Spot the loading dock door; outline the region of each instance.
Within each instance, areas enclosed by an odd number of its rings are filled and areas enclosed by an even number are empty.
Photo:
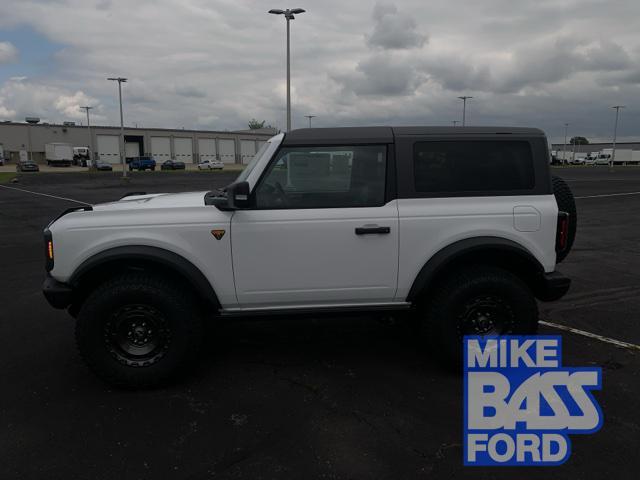
[[[170,138],[168,137],[151,137],[151,154],[154,158],[157,163],[162,163],[167,160],[171,159]]]
[[[256,152],[255,149],[255,140],[241,140],[240,143],[241,156],[241,160],[242,164],[248,164],[253,158]]]
[[[212,161],[216,160],[216,154],[215,139],[198,139],[199,161],[209,160]]]
[[[220,158],[222,162],[230,164],[235,163],[235,140],[231,139],[219,139]]]
[[[127,160],[140,156],[140,150],[139,143],[135,142],[126,142],[125,145],[125,157]]]
[[[181,161],[185,163],[193,163],[193,158],[192,139],[190,138],[176,137],[178,138],[174,138],[174,146],[175,158],[177,161]]]
[[[113,164],[120,163],[119,139],[119,135],[97,135],[97,144],[98,156],[101,161]]]

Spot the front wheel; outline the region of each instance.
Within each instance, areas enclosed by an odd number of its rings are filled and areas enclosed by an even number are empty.
[[[81,355],[92,371],[104,380],[113,385],[132,388],[148,387],[165,383],[174,378],[194,361],[200,351],[203,331],[201,315],[195,300],[190,292],[157,276],[145,273],[127,273],[106,281],[87,298],[79,312],[76,327],[76,342]]]
[[[432,347],[447,364],[457,366],[462,364],[463,339],[464,335],[519,335],[534,334],[537,330],[538,314],[537,305],[533,293],[521,279],[507,270],[489,266],[477,266],[454,272],[442,281],[427,297],[419,310],[422,330]]]

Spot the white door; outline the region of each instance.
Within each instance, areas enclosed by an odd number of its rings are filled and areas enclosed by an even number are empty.
[[[99,159],[104,162],[115,164],[120,162],[119,136],[115,135],[97,135],[97,147]]]
[[[241,162],[242,164],[246,164],[250,163],[254,156],[256,152],[255,147],[255,140],[240,140]]]
[[[236,211],[232,218],[233,265],[235,274],[236,292],[240,308],[292,307],[299,305],[348,305],[386,303],[393,301],[396,293],[398,265],[398,213],[396,200],[385,202],[386,146],[380,145],[341,147],[289,147],[281,150],[252,194],[255,204],[253,209]]]
[[[129,159],[140,156],[139,142],[126,142],[125,145],[125,158]]]
[[[199,161],[200,162],[207,160],[212,161],[216,160],[216,152],[215,139],[198,139]]]
[[[225,163],[231,164],[235,163],[235,140],[231,139],[219,139],[220,160]]]
[[[151,154],[158,164],[160,164],[167,160],[171,159],[170,137],[151,137]]]
[[[192,138],[174,137],[174,146],[175,158],[177,161],[181,161],[185,163],[193,163]]]

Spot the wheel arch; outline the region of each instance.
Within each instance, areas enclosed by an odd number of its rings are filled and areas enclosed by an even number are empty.
[[[162,248],[142,245],[132,245],[111,248],[100,252],[92,256],[79,265],[71,276],[68,283],[72,286],[74,293],[70,311],[74,316],[90,292],[98,285],[111,276],[124,271],[139,270],[156,272],[176,276],[190,286],[192,290],[200,300],[217,311],[220,307],[220,303],[213,287],[202,272],[191,262],[180,255]]]
[[[439,277],[446,274],[454,269],[462,268],[466,265],[486,264],[500,267],[514,273],[530,287],[535,296],[539,297],[540,285],[540,280],[544,274],[544,267],[529,251],[514,241],[499,237],[474,237],[457,241],[443,248],[427,260],[415,278],[407,296],[407,302],[416,302]]]

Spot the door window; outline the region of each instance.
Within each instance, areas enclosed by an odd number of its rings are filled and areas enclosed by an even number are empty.
[[[257,188],[255,196],[257,209],[266,209],[341,208],[382,206],[385,202],[385,185],[387,154],[386,145],[370,146],[294,147],[283,148],[269,166]]]

